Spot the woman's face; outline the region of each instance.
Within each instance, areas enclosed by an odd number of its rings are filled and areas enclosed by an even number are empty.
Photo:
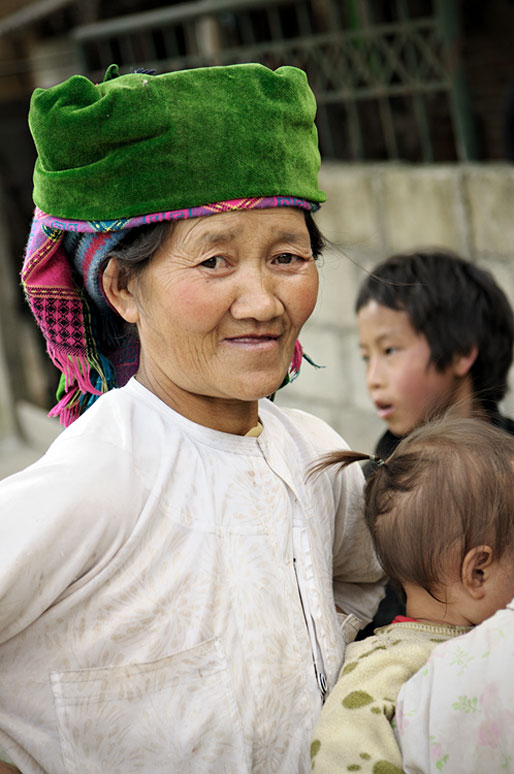
[[[122,291],[123,309],[115,304],[124,318],[137,324],[141,343],[141,358],[138,379],[177,411],[200,423],[218,427],[221,423],[204,418],[234,412],[234,404],[252,402],[275,391],[280,385],[287,371],[299,331],[314,308],[318,287],[318,276],[303,212],[290,208],[232,212],[176,222],[168,239],[142,273],[130,280],[126,291]]]

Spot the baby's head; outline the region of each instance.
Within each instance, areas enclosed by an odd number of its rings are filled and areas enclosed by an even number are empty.
[[[407,614],[413,617],[460,625],[477,624],[508,603],[514,596],[514,438],[484,421],[469,418],[447,417],[419,428],[402,441],[385,463],[379,465],[366,484],[365,503],[366,520],[373,537],[379,560],[394,584],[403,588],[407,597]]]
[[[375,267],[361,286],[356,303],[361,351],[367,366],[367,388],[380,416],[394,434],[404,435],[449,406],[458,406],[463,415],[479,409],[493,415],[507,388],[507,374],[511,364],[514,339],[514,316],[506,297],[489,273],[453,254],[446,252],[416,252],[393,256]]]

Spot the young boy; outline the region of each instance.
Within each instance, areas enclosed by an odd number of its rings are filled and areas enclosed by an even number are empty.
[[[402,437],[442,410],[453,405],[462,416],[481,413],[495,425],[514,435],[514,421],[499,415],[498,404],[507,391],[507,376],[512,360],[514,336],[513,312],[505,295],[488,272],[451,253],[426,251],[392,256],[374,268],[359,290],[356,305],[361,351],[366,364],[367,388],[380,416],[389,427],[377,444],[376,453],[383,457],[392,452]]]
[[[498,403],[506,393],[508,372],[512,362],[514,335],[514,316],[508,300],[490,273],[452,253],[440,251],[421,251],[391,256],[375,267],[361,286],[356,302],[356,306],[361,352],[366,364],[367,388],[380,416],[389,427],[377,443],[375,454],[386,458],[396,447],[402,438],[424,422],[451,406],[462,416],[479,415],[514,436],[514,421],[499,414]],[[388,623],[404,609],[389,586],[374,620],[358,635],[359,639],[370,635],[376,627]],[[373,468],[373,462],[363,468],[367,476]]]

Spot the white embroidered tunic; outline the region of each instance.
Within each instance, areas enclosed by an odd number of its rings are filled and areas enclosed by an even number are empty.
[[[4,481],[0,487],[0,746],[27,774],[171,774],[301,773],[309,771],[309,738],[322,703],[323,690],[333,686],[342,662],[344,643],[333,602],[364,621],[371,619],[381,594],[380,573],[360,511],[362,477],[357,464],[338,475],[334,469],[307,479],[308,468],[324,452],[344,446],[342,439],[322,421],[303,412],[282,410],[264,399],[258,408],[263,430],[258,438],[226,434],[189,422],[132,379],[126,387],[104,395],[86,414],[63,433],[39,462]]]

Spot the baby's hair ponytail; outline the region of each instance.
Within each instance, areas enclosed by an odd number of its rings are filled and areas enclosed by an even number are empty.
[[[322,472],[326,469],[333,466],[338,466],[342,470],[352,463],[369,461],[378,467],[386,463],[384,460],[376,455],[350,450],[343,450],[330,453],[323,456],[320,461],[311,467],[309,472],[309,476],[318,474]]]

